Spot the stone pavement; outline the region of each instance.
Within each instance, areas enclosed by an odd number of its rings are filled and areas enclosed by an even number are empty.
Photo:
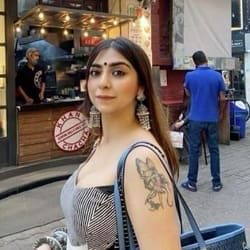
[[[248,126],[246,133],[246,138],[244,138],[239,141],[231,141],[230,145],[220,145],[222,181],[225,187],[218,193],[212,191],[211,186],[211,181],[209,165],[205,165],[204,157],[202,156],[200,160],[200,165],[198,185],[198,192],[194,193],[180,188],[183,195],[190,207],[200,227],[233,222],[242,224],[245,226],[248,245],[250,245],[250,163],[250,129]],[[37,227],[20,233],[7,236],[9,237],[0,238],[0,250],[5,250],[32,249],[32,245],[37,238],[47,235],[55,228],[64,224],[64,218],[46,225]],[[187,165],[181,165],[179,183],[186,178],[187,170]],[[189,230],[189,227],[185,218],[184,219],[184,226],[185,230]]]

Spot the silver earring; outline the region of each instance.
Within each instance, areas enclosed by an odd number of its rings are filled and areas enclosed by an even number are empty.
[[[141,97],[137,96],[137,101],[139,102],[137,107],[136,114],[138,118],[140,124],[142,128],[144,128],[146,130],[150,130],[151,126],[150,125],[149,112],[147,107],[142,103],[145,99],[145,97],[143,96]]]
[[[90,114],[89,112],[90,117],[89,118],[89,122],[88,127],[91,128],[100,128],[101,126],[101,115],[99,111],[97,110],[95,106],[92,106],[90,110]]]

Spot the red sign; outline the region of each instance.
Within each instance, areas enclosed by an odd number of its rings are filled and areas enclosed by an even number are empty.
[[[61,116],[57,121],[54,128],[54,139],[57,146],[64,151],[76,151],[83,147],[85,144],[88,138],[89,134],[89,130],[86,118],[84,118],[84,116],[81,112],[72,110],[66,113]]]
[[[102,39],[102,37],[94,36],[90,36],[86,37],[82,36],[80,39],[80,45],[81,47],[89,45],[92,45],[93,46],[99,43]]]

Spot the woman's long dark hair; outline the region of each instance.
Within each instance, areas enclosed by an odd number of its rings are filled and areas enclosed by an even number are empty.
[[[164,111],[161,103],[159,98],[156,93],[155,87],[153,83],[152,74],[152,70],[150,62],[146,54],[142,48],[133,42],[126,38],[122,37],[117,38],[104,40],[97,45],[92,51],[88,60],[86,73],[86,81],[88,85],[89,72],[90,68],[94,61],[101,51],[110,48],[114,49],[128,60],[134,68],[137,73],[138,77],[138,83],[143,86],[146,99],[143,103],[147,106],[150,113],[151,131],[154,136],[165,152],[172,172],[174,174],[178,173],[178,162],[175,150],[172,145],[169,134],[169,127],[166,115]],[[88,116],[91,102],[87,92],[86,94],[86,98],[83,106],[85,110],[87,116]]]

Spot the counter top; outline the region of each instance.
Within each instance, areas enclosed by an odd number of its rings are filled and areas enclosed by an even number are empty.
[[[17,111],[19,112],[32,110],[45,109],[51,107],[66,106],[77,105],[75,106],[81,105],[82,101],[83,103],[84,98],[76,98],[74,99],[68,98],[64,99],[61,99],[53,101],[44,101],[40,103],[30,104],[25,104],[16,106]]]

